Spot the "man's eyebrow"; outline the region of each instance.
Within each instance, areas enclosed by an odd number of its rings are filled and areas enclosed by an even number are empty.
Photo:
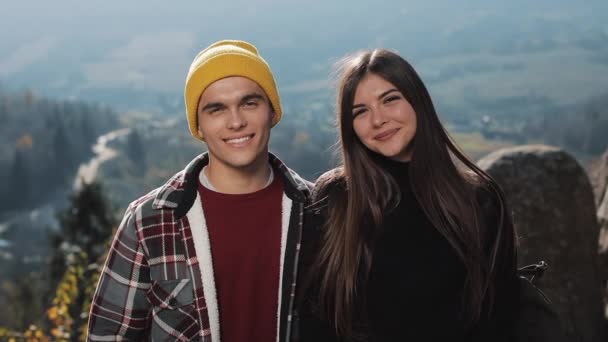
[[[398,90],[394,88],[392,88],[388,90],[380,94],[380,95],[376,98],[381,99],[387,95],[393,92],[398,92]],[[352,109],[355,109],[360,107],[364,107],[364,105],[362,104],[357,104],[353,105]]]
[[[206,104],[201,110],[201,112],[206,112],[215,109],[221,109],[226,107],[223,103],[217,102],[213,102]]]
[[[239,100],[240,104],[243,104],[251,100],[265,100],[265,97],[262,95],[258,93],[251,93],[242,97],[240,101]]]
[[[243,96],[239,101],[240,105],[244,104],[249,101],[254,100],[265,100],[265,97],[263,95],[256,92],[254,92]],[[215,109],[221,109],[226,108],[225,104],[221,102],[211,102],[202,107],[201,112],[204,112],[209,111]]]

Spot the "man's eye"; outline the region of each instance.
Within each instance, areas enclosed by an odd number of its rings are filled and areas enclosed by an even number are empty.
[[[253,107],[257,106],[257,102],[253,101],[249,101],[245,103],[245,106],[248,107]]]

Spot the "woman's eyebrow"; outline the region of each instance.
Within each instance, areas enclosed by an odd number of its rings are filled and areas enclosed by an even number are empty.
[[[394,88],[392,88],[380,94],[377,98],[380,99],[393,92],[398,92],[398,90]],[[364,107],[364,105],[362,104],[357,104],[353,105],[352,109],[355,109],[360,107]]]

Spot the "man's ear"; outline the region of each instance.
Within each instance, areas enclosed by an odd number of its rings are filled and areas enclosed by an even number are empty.
[[[199,125],[197,128],[197,131],[199,138],[203,139],[203,134],[201,129]]]
[[[273,125],[277,123],[275,121],[277,117],[277,114],[273,109],[271,112],[271,122]]]

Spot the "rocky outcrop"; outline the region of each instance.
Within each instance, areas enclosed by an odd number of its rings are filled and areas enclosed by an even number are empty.
[[[604,191],[603,195],[600,195],[600,201],[597,213],[598,221],[600,226],[599,241],[599,260],[600,270],[604,286],[604,295],[605,315],[608,320],[608,184],[604,184]]]
[[[589,173],[592,186],[593,186],[595,198],[599,208],[601,203],[605,197],[605,190],[608,185],[608,149],[600,158],[591,162]]]
[[[600,158],[591,164],[590,176],[594,191],[598,208],[597,215],[600,228],[599,247],[599,256],[600,274],[603,275],[604,285],[604,293],[605,315],[608,320],[608,149]]]
[[[606,341],[604,333],[605,325],[602,304],[602,283],[598,263],[598,241],[599,231],[592,188],[585,171],[570,155],[557,148],[540,145],[532,145],[500,150],[483,158],[478,164],[492,176],[502,187],[512,208],[520,245],[519,254],[520,266],[544,260],[550,265],[542,280],[542,286],[554,304],[566,331],[574,341],[590,342],[595,341]]]
[[[608,185],[605,189],[602,202],[600,203],[597,214],[598,219],[600,226],[599,248],[600,260],[601,271],[604,277],[604,281],[608,280]],[[608,315],[608,308],[607,310],[607,317]]]

